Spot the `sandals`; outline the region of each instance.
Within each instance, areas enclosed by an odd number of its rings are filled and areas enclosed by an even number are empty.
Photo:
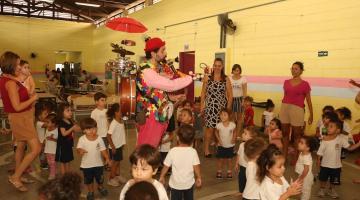
[[[22,183],[28,184],[35,183],[35,181],[27,178],[25,177],[21,177],[20,179]]]
[[[233,172],[229,171],[227,173],[227,177],[225,178],[229,179],[232,179],[233,178],[232,173]]]
[[[222,176],[222,172],[221,171],[217,171],[216,176],[217,179],[222,179],[223,177]]]
[[[16,189],[21,192],[26,192],[29,190],[20,182],[13,181],[11,177],[9,175],[8,180],[8,182],[12,184],[15,188]]]

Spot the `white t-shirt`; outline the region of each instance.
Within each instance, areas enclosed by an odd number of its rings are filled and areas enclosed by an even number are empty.
[[[169,180],[169,187],[179,190],[185,190],[191,188],[195,182],[194,173],[194,166],[200,164],[200,161],[197,152],[194,148],[190,147],[173,147],[169,152],[166,157],[163,164],[169,167],[172,167],[172,173]]]
[[[78,142],[77,147],[83,149],[88,152],[82,155],[81,163],[80,168],[88,168],[99,167],[104,165],[102,160],[101,151],[106,150],[105,145],[101,137],[96,137],[98,138],[93,141],[91,141],[87,139],[86,135],[84,135],[80,137]]]
[[[169,141],[165,143],[159,145],[159,151],[162,152],[169,152],[171,148],[171,141]],[[168,139],[169,138],[169,134],[167,133],[166,132],[162,138],[162,141],[164,141]]]
[[[248,165],[247,159],[244,151],[244,146],[245,142],[242,142],[239,146],[238,152],[237,153],[239,156],[239,165],[242,166],[246,168]]]
[[[321,165],[322,167],[333,168],[340,168],[342,167],[341,160],[341,148],[348,148],[350,145],[346,137],[343,137],[339,135],[334,139],[329,141],[323,140],[320,144],[319,151],[318,149],[317,155],[322,156]]]
[[[125,129],[125,127],[123,123],[120,123],[116,120],[114,118],[110,124],[108,132],[109,136],[110,135],[116,149],[119,148],[125,144],[126,144]],[[111,147],[109,144],[109,148],[111,149]]]
[[[285,178],[283,177],[281,177],[282,185],[279,184],[271,180],[269,177],[265,176],[265,177],[260,186],[260,199],[263,200],[278,200],[282,194],[286,192],[289,185]]]
[[[45,136],[46,128],[41,127],[44,125],[44,122],[38,121],[36,123],[36,129],[40,143],[43,143],[45,139]]]
[[[230,80],[232,87],[233,96],[234,98],[238,97],[242,97],[243,95],[243,84],[246,84],[247,82],[246,78],[242,76],[241,75],[240,79],[236,80],[233,79],[233,75],[232,77],[231,75]]]
[[[273,113],[275,112],[270,112],[265,110],[263,113],[265,121],[265,126],[269,126],[271,120],[274,119],[275,114]]]
[[[221,122],[216,125],[216,128],[219,132],[219,136],[222,143],[222,147],[227,148],[235,146],[235,144],[232,144],[231,141],[233,137],[234,131],[236,127],[235,123],[231,122],[229,123],[227,127],[224,126],[222,122]]]
[[[258,183],[256,175],[257,169],[257,165],[255,161],[249,161],[246,170],[246,185],[243,193],[243,197],[247,199],[260,199],[259,191],[260,187],[259,183]]]
[[[304,154],[300,153],[299,156],[298,160],[297,160],[295,168],[295,172],[299,174],[303,174],[302,173],[304,169],[304,165],[309,165],[309,171],[307,175],[312,174],[312,161],[313,163],[311,153],[306,154],[308,155],[302,155]]]
[[[50,140],[46,139],[45,147],[44,149],[44,153],[53,154],[57,153],[56,152],[56,149],[57,143],[58,142]],[[56,127],[54,130],[50,131],[46,131],[46,135],[45,138],[48,137],[50,137],[52,134],[52,138],[57,139],[58,137],[58,130]]]
[[[107,117],[106,115],[107,109],[100,110],[97,108],[95,108],[91,113],[91,118],[95,120],[97,123],[97,134],[101,137],[106,137],[107,133],[108,126]]]
[[[154,187],[155,187],[157,191],[159,196],[159,200],[167,200],[169,199],[167,195],[166,191],[163,185],[158,181],[154,179],[152,183]],[[135,183],[134,179],[131,179],[125,184],[121,191],[119,200],[123,200],[125,199],[125,195],[129,188]]]
[[[350,126],[349,122],[345,121],[343,123],[343,131],[350,134],[351,136],[352,131],[351,124]]]

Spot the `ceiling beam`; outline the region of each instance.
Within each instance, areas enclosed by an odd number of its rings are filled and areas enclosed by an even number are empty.
[[[52,19],[68,21],[85,22],[91,22],[93,21],[78,19],[71,19],[54,17],[43,16],[39,16],[31,15],[31,17],[37,18]],[[23,14],[13,13],[0,12],[1,15],[16,16],[21,16],[25,17],[29,16],[27,14]]]
[[[17,8],[22,11],[26,13],[28,13],[27,10],[27,6],[24,7],[23,5],[14,4],[8,0],[4,0],[2,4],[4,6],[11,6]]]

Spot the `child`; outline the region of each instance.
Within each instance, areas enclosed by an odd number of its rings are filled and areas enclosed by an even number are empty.
[[[103,140],[106,148],[108,148],[107,134],[108,128],[108,123],[106,113],[107,112],[106,105],[106,100],[107,96],[104,94],[100,92],[97,92],[94,96],[95,105],[96,107],[91,113],[91,118],[95,120],[97,123],[97,129],[98,129],[97,133]]]
[[[245,154],[246,156],[248,161],[246,171],[246,184],[242,197],[243,200],[254,199],[252,200],[259,199],[260,199],[259,191],[260,187],[259,183],[258,183],[256,175],[257,171],[257,166],[256,162],[262,151],[266,148],[266,144],[264,140],[261,138],[255,138],[249,140],[245,142]]]
[[[333,198],[338,198],[338,195],[335,190],[335,185],[340,185],[340,177],[342,164],[341,161],[341,147],[351,151],[359,147],[360,147],[360,142],[356,144],[350,145],[346,138],[340,136],[342,128],[342,122],[338,119],[336,120],[332,119],[329,123],[327,132],[327,136],[323,138],[317,153],[318,156],[317,163],[320,168],[319,178],[320,182],[320,189],[317,196],[324,197],[325,195],[325,187],[328,180],[330,177],[330,191],[328,194]]]
[[[191,110],[187,108],[183,108],[181,111],[180,116],[180,121],[178,121],[182,124],[181,125],[185,124],[189,125],[193,125],[193,114]]]
[[[57,117],[55,113],[52,113],[47,116],[46,120],[46,124],[47,128],[45,137],[46,139],[44,152],[46,155],[48,166],[49,164],[50,171],[49,175],[48,180],[52,180],[55,178],[56,174],[56,165],[55,158],[58,134],[57,125]]]
[[[46,127],[45,120],[47,116],[49,113],[49,111],[45,105],[41,103],[37,103],[35,107],[36,124],[36,128],[38,135],[39,140],[42,148],[40,154],[39,153],[40,166],[42,169],[46,169],[48,168],[48,164],[46,161],[46,157],[44,153],[45,141],[45,135]]]
[[[260,200],[286,200],[290,197],[300,194],[302,186],[301,181],[296,181],[289,186],[289,185],[284,176],[285,168],[284,163],[285,165],[285,158],[282,153],[274,144],[270,144],[261,154],[257,161],[258,170],[257,173],[257,177],[260,184]]]
[[[301,195],[301,200],[309,200],[311,195],[311,189],[314,179],[314,177],[312,171],[312,159],[311,152],[316,148],[316,144],[315,139],[307,136],[302,136],[299,141],[298,144],[298,150],[300,153],[297,162],[295,166],[295,171],[299,176],[298,178],[303,184]]]
[[[125,194],[125,196],[124,200],[159,200],[159,196],[157,191],[155,187],[150,183],[146,181],[139,181],[141,182],[137,182],[132,185]]]
[[[244,99],[244,108],[245,112],[244,121],[244,128],[251,126],[254,126],[254,111],[252,107],[253,98],[249,96],[246,96]]]
[[[109,176],[108,185],[114,186],[115,187],[119,186],[119,182],[124,183],[126,182],[125,178],[124,178],[118,174],[120,167],[120,163],[123,159],[123,147],[126,143],[125,131],[125,127],[123,122],[122,117],[120,106],[117,102],[111,106],[111,107],[107,112],[107,116],[110,122],[111,122],[109,128],[107,135],[107,140],[109,143],[109,149],[110,157],[112,161],[111,171]]]
[[[275,118],[271,120],[269,125],[265,131],[265,132],[269,137],[269,143],[271,144],[275,144],[281,151],[283,147],[282,140],[281,122],[279,119]]]
[[[107,196],[108,192],[103,186],[104,179],[103,170],[103,163],[102,156],[104,159],[106,164],[111,165],[111,162],[109,158],[103,141],[97,134],[97,125],[95,120],[91,118],[84,118],[80,123],[81,128],[84,134],[84,135],[80,137],[76,148],[78,153],[81,157],[81,163],[80,168],[83,172],[84,176],[84,183],[88,189],[87,200],[94,200],[94,186],[93,181],[96,180],[98,187],[97,186],[99,193],[103,196]]]
[[[351,118],[352,118],[352,114],[350,110],[346,107],[342,107],[338,109],[336,109],[336,114],[337,112],[338,117],[343,123],[343,128],[342,130],[343,134],[348,135],[349,139],[349,141],[353,142],[352,135],[352,128],[350,124]]]
[[[199,158],[196,150],[192,147],[195,131],[193,127],[189,125],[182,125],[177,132],[178,137],[179,141],[179,145],[171,149],[168,154],[164,162],[164,166],[161,173],[160,178],[160,182],[165,183],[165,176],[169,168],[172,167],[172,173],[169,180],[170,192],[170,196],[172,200],[177,199],[193,200],[193,186],[200,187],[202,183],[201,184],[200,163]],[[196,178],[194,178],[194,173]]]
[[[177,108],[177,120],[179,127],[181,124],[181,114],[183,109],[189,109],[192,113],[192,103],[190,101],[186,100],[184,100]]]
[[[246,168],[248,165],[247,159],[245,155],[245,150],[244,145],[245,147],[245,142],[258,136],[257,135],[257,134],[254,128],[255,127],[249,127],[245,128],[243,133],[242,136],[242,141],[243,141],[239,146],[239,148],[237,154],[235,165],[235,171],[238,171],[238,179],[239,193],[236,194],[236,196],[238,196],[242,195],[246,185]]]
[[[216,178],[218,179],[222,179],[223,177],[222,170],[225,166],[226,163],[227,165],[227,173],[226,178],[231,179],[232,177],[232,159],[234,155],[234,148],[236,139],[236,135],[234,132],[236,128],[236,124],[234,122],[228,121],[230,120],[230,116],[229,112],[225,109],[224,109],[220,111],[220,120],[221,122],[216,125],[215,135],[217,140],[218,140],[217,155],[217,169]]]
[[[19,76],[17,77],[20,82],[25,86],[28,91],[29,94],[34,94],[35,92],[35,83],[33,78],[30,72],[29,65],[29,63],[27,61],[23,60],[21,60],[20,63],[21,68]]]
[[[324,119],[323,115],[326,113],[331,113],[335,112],[335,111],[334,107],[330,105],[327,105],[323,107],[322,112],[322,118],[318,120],[316,127],[316,135],[318,138],[321,134],[322,129],[321,128],[323,125],[323,117]]]
[[[71,108],[69,104],[60,104],[59,107],[58,111],[57,116],[59,120],[58,127],[58,137],[56,151],[56,155],[55,160],[60,163],[61,174],[63,174],[70,171],[70,162],[74,159],[73,154],[74,136],[74,132],[80,130],[78,125],[73,123],[72,118],[72,113]]]
[[[202,140],[204,135],[203,134],[203,129],[204,123],[203,118],[200,111],[200,98],[198,98],[195,100],[194,109],[194,123],[195,133],[194,144],[194,148],[200,151],[200,144]]]
[[[156,189],[160,200],[168,200],[167,194],[164,186],[160,182],[153,178],[157,171],[160,164],[161,159],[160,154],[154,147],[148,144],[145,144],[138,146],[130,156],[131,170],[133,179],[129,180],[122,189],[120,195],[120,200],[124,200],[125,194],[129,189],[129,187],[138,182],[143,181],[147,181],[151,183]]]
[[[266,105],[266,109],[263,113],[261,123],[262,121],[262,127],[263,127],[265,131],[266,129],[269,125],[271,120],[274,119],[275,116],[274,109],[275,106],[272,100],[270,99],[268,99]]]

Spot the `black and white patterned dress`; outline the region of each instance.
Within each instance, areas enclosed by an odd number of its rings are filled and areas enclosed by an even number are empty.
[[[215,128],[217,124],[220,120],[220,118],[219,114],[222,109],[226,107],[227,102],[226,95],[226,81],[214,81],[210,76],[209,78],[206,90],[205,107],[205,127],[211,128]]]

